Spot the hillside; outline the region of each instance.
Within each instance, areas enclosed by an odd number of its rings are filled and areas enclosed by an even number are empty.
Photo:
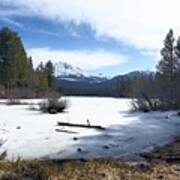
[[[153,72],[145,71],[136,71],[123,75],[118,75],[111,78],[108,78],[104,76],[100,75],[90,75],[81,69],[77,67],[75,67],[69,64],[60,62],[61,63],[59,63],[55,65],[56,83],[58,87],[58,89],[60,89],[64,95],[83,96],[93,96],[114,97],[119,97],[120,95],[120,87],[123,81],[129,79],[133,79],[138,77],[144,75],[150,76],[154,74]]]

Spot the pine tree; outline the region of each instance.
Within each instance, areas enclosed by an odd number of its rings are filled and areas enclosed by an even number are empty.
[[[176,78],[177,64],[178,64],[177,57],[175,51],[175,41],[172,28],[170,30],[166,37],[164,41],[164,46],[162,50],[161,49],[161,54],[162,58],[159,63],[157,67],[157,71],[158,73],[157,78],[160,86],[159,90],[160,88],[159,96],[161,96],[160,98],[164,105],[165,103],[168,109],[169,108],[174,108],[172,107],[176,106],[176,99],[175,94]]]
[[[50,60],[45,66],[41,63],[38,67],[36,71],[35,71],[33,67],[32,58],[30,57],[28,58],[25,51],[23,44],[20,37],[19,37],[17,33],[8,28],[4,28],[0,30],[0,86],[6,87],[5,88],[8,96],[14,94],[14,92],[18,92],[17,93],[26,97],[29,93],[34,94],[33,91],[37,90],[35,91],[47,92],[49,88],[49,90],[53,90],[55,89],[55,85],[54,68],[52,63]]]
[[[35,72],[33,66],[33,62],[32,57],[29,57],[28,60],[28,67],[29,65],[28,72],[28,86],[30,89],[34,89],[37,83],[36,80]]]
[[[175,67],[176,60],[175,55],[174,46],[174,42],[175,40],[173,36],[173,30],[170,30],[166,37],[164,41],[164,47],[161,51],[162,58],[157,68],[159,73],[165,75],[170,79],[168,80],[172,80],[173,78],[173,74]]]
[[[175,48],[176,64],[175,68],[176,74],[177,72],[180,76],[180,36],[177,40],[177,42]]]
[[[48,61],[45,66],[47,76],[48,84],[48,88],[50,91],[55,89],[55,82],[54,71],[54,67],[51,61]]]
[[[49,91],[48,90],[48,82],[46,70],[42,62],[41,62],[37,68],[36,70],[38,82],[38,86],[37,87],[38,91],[45,92]]]
[[[27,56],[23,45],[20,38],[17,33],[12,31],[8,28],[3,28],[0,32],[0,51],[1,69],[0,73],[1,77],[1,80],[6,88],[12,88],[18,86],[23,86],[27,84],[28,72],[28,65]]]
[[[176,99],[176,103],[179,109],[180,107],[180,37],[179,37],[176,44],[175,49],[176,60],[175,73],[176,71],[175,76],[175,81],[174,90]]]
[[[0,57],[0,85],[3,85],[3,58],[1,54]]]

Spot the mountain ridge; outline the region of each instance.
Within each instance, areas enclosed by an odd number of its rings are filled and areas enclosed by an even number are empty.
[[[91,83],[99,83],[108,80],[108,78],[104,76],[100,73],[97,75],[95,75],[89,74],[84,71],[80,68],[76,66],[72,66],[72,65],[62,61],[60,62],[55,64],[55,75],[58,79],[65,80],[73,82],[78,81],[83,81]]]
[[[68,63],[64,64],[61,63],[61,65],[58,65],[58,68],[62,67],[65,68],[57,75],[56,79],[56,83],[59,89],[64,95],[77,96],[97,96],[118,97],[119,95],[119,89],[123,81],[127,79],[132,79],[140,76],[145,75],[149,76],[154,75],[154,72],[148,71],[133,71],[129,73],[127,73],[123,75],[117,75],[111,78],[109,78],[102,76],[95,76],[89,75],[86,73],[81,69],[77,67],[73,67],[72,65],[66,64]]]

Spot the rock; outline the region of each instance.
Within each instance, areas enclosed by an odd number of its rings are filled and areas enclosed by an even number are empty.
[[[55,109],[50,109],[47,111],[51,114],[57,114],[57,110]]]
[[[21,129],[21,126],[17,126],[16,129],[19,129],[17,130]]]
[[[138,167],[142,170],[144,171],[148,171],[150,168],[150,164],[146,163],[141,163],[136,167]]]
[[[73,137],[73,140],[76,141],[79,139],[77,137]]]
[[[105,149],[109,149],[109,146],[105,145],[102,147]]]
[[[143,112],[146,113],[150,112],[150,110],[148,109],[144,109]]]
[[[165,178],[162,176],[164,175],[160,175],[156,178],[161,179]]]
[[[78,152],[82,152],[82,149],[80,148],[77,149]]]

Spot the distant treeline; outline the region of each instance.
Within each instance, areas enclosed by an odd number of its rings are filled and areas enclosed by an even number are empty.
[[[151,72],[141,71],[136,71],[123,75],[115,76],[114,78],[105,80],[106,81],[96,83],[92,83],[87,81],[70,81],[59,78],[57,78],[56,83],[59,88],[62,92],[64,94],[70,96],[91,96],[110,97],[133,97],[134,95],[133,90],[134,82],[138,79],[142,77],[150,78],[154,78],[155,74],[156,73]]]
[[[35,70],[33,67],[32,58],[27,56],[25,49],[21,40],[17,33],[8,28],[4,28],[0,30],[0,97],[25,97],[23,98],[30,97],[37,97],[45,95],[47,92],[54,91],[55,87],[54,68],[52,62],[48,61],[45,65],[41,62]]]

